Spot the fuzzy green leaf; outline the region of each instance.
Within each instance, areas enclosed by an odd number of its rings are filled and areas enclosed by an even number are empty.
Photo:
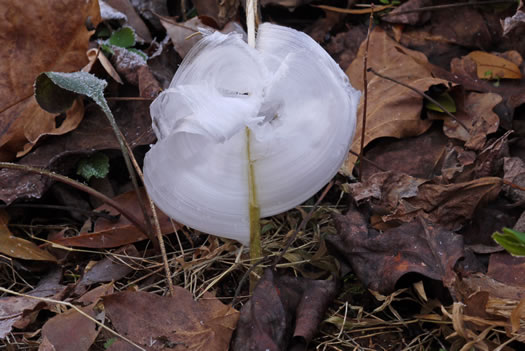
[[[104,178],[109,172],[109,160],[108,156],[101,152],[97,152],[90,156],[82,159],[78,162],[77,169],[77,174],[83,177],[89,181],[91,177],[100,178]]]

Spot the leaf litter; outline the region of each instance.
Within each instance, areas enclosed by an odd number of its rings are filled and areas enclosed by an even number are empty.
[[[46,203],[54,203],[57,192],[47,191],[52,182],[42,176],[0,169],[0,197],[6,204],[28,202],[43,209],[22,210],[12,205],[2,210],[4,240],[0,246],[0,286],[23,295],[0,297],[0,344],[46,349],[137,349],[188,349],[224,350],[229,349],[366,349],[413,350],[418,348],[519,350],[524,339],[523,258],[511,256],[491,239],[492,233],[506,227],[524,231],[523,130],[523,46],[520,42],[522,5],[490,5],[424,10],[438,2],[413,0],[378,8],[368,50],[368,65],[379,73],[436,97],[448,94],[456,116],[469,130],[426,103],[422,96],[396,83],[368,73],[368,111],[362,175],[352,154],[319,207],[314,207],[315,197],[295,210],[263,220],[263,247],[270,260],[276,258],[295,231],[298,237],[275,267],[264,261],[265,270],[251,296],[244,279],[251,264],[248,254],[237,243],[201,234],[159,215],[176,294],[166,297],[167,285],[159,255],[145,235],[111,207],[84,198],[67,206],[90,203],[94,214],[107,210],[110,216],[79,221],[68,213],[45,210]],[[235,20],[242,13],[240,1],[194,1],[195,9],[119,0],[106,2],[128,18],[102,24],[112,33],[127,23],[139,36],[132,48],[142,50],[148,57],[130,61],[127,47],[106,57],[124,79],[119,86],[95,60],[89,71],[109,82],[105,92],[118,124],[140,162],[153,139],[148,111],[149,101],[168,83],[183,53],[181,46],[192,47],[184,34],[156,43],[168,34],[152,12],[171,18],[178,29],[196,20],[212,28],[242,28]],[[104,116],[89,100],[77,98],[64,114],[46,114],[29,98],[2,111],[4,126],[0,144],[1,159],[44,168],[74,177],[80,159],[101,150],[109,157],[109,173],[101,180],[89,184],[107,193],[140,219],[145,220],[126,174],[113,131]],[[310,8],[306,2],[262,2],[262,19],[305,30],[322,44],[347,73],[353,85],[363,90],[364,43],[370,8]],[[12,83],[21,87],[3,95],[12,100],[31,95],[34,78],[43,71],[74,72],[87,63],[86,53],[107,56],[95,47],[98,30],[89,32],[81,21],[35,5],[45,14],[41,22],[29,20],[21,32],[41,31],[42,22],[57,26],[64,21],[79,33],[71,54],[52,42],[61,36],[46,36],[46,55],[38,44],[10,52],[17,57],[42,57],[32,62],[8,59],[13,68],[21,72]],[[99,20],[95,2],[87,2],[82,16],[89,14],[93,31]],[[352,150],[358,154],[361,134],[357,131]],[[47,57],[58,57],[65,66],[48,64]],[[15,121],[14,109],[25,111]],[[295,11],[282,10],[279,6],[296,7]],[[20,16],[33,14],[20,9]],[[40,123],[22,123],[22,118]],[[299,223],[310,217],[304,228]],[[0,8],[15,6],[1,3]]]

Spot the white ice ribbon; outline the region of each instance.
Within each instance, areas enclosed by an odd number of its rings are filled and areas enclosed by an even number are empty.
[[[333,60],[318,44],[305,34],[289,28],[266,23],[259,26],[255,48],[249,47],[239,34],[223,34],[216,32],[206,36],[193,47],[179,68],[170,85],[151,105],[153,125],[158,141],[147,154],[144,162],[144,174],[147,190],[158,207],[177,221],[203,232],[234,239],[244,243],[249,243],[249,189],[247,144],[245,128],[250,127],[250,156],[254,163],[255,183],[261,218],[286,211],[302,203],[314,194],[334,176],[345,159],[353,137],[356,123],[356,112],[360,93],[351,87],[345,74]]]

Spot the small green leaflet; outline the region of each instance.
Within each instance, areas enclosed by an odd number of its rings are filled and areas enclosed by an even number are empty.
[[[507,228],[503,228],[503,233],[495,232],[491,237],[506,250],[514,256],[525,256],[525,233],[524,233]]]
[[[453,113],[457,112],[456,111],[456,105],[454,100],[450,95],[450,94],[446,92],[434,99],[438,102],[444,107],[446,108],[448,112]],[[438,112],[444,112],[441,108],[429,100],[425,105],[425,107],[429,110],[435,111]]]
[[[135,34],[132,28],[128,27],[124,27],[114,32],[108,40],[107,44],[116,46],[124,48],[129,48],[134,46],[136,42]]]
[[[88,181],[93,177],[98,178],[104,178],[109,172],[109,160],[108,156],[101,152],[97,152],[90,156],[82,159],[78,162],[77,167],[77,174],[83,177]]]

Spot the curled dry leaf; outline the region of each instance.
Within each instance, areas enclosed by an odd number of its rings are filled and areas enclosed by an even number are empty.
[[[0,297],[0,339],[5,338],[11,331],[13,327],[21,329],[27,327],[36,317],[37,312],[46,307],[46,303],[30,297],[16,296],[11,296],[7,297]],[[66,286],[60,284],[63,272],[59,269],[53,270],[39,282],[35,289],[25,294],[40,297],[46,297],[61,300],[66,292]]]
[[[141,291],[127,291],[103,297],[104,308],[110,320],[116,331],[149,350],[172,349],[203,351],[226,351],[240,314],[234,309],[224,304],[207,292],[202,300],[195,301],[191,293],[180,287],[175,287],[174,295],[170,297],[164,297]],[[118,339],[111,347],[120,350],[135,350],[135,348]]]
[[[88,19],[95,26],[99,21],[99,9],[97,0],[84,1],[80,6],[76,0],[66,0],[58,2],[43,2],[36,0],[20,2],[1,0],[0,7],[3,11],[0,26],[0,58],[3,63],[0,67],[0,76],[5,77],[0,89],[0,160],[12,160],[17,153],[23,150],[23,154],[28,152],[41,135],[50,134],[64,134],[74,129],[82,119],[83,112],[70,113],[60,127],[56,127],[55,115],[41,110],[33,97],[33,83],[38,74],[44,71],[60,71],[65,72],[76,71],[86,64],[85,54],[91,33],[87,30],[85,24]],[[64,16],[64,12],[71,15]]]
[[[191,48],[202,38],[202,34],[199,32],[199,28],[212,31],[215,30],[203,23],[199,17],[194,17],[185,22],[181,23],[177,22],[174,18],[160,16],[159,18],[172,42],[175,49],[181,58],[184,58]]]
[[[353,184],[347,187],[356,200],[361,201],[367,199],[384,222],[405,223],[412,222],[416,217],[420,216],[451,230],[456,230],[462,227],[466,220],[470,219],[478,206],[496,198],[501,188],[502,182],[500,178],[494,177],[481,178],[466,182],[454,184],[436,184],[404,175],[394,175],[389,172],[380,172],[371,176],[362,183]],[[399,187],[398,183],[405,184]]]
[[[432,122],[420,118],[423,100],[421,96],[406,88],[368,72],[368,111],[365,135],[365,146],[375,139],[382,137],[393,137],[400,138],[422,134],[430,127]],[[373,68],[380,73],[412,86],[422,91],[426,91],[431,85],[447,84],[447,81],[432,77],[430,70],[426,67],[427,59],[422,53],[408,49],[392,40],[382,29],[376,27],[370,35],[368,58],[368,66]],[[353,86],[362,91],[363,87],[363,57],[365,53],[366,40],[361,45],[357,56],[346,72]],[[356,153],[360,152],[363,97],[361,97],[358,113],[358,123],[351,149]],[[350,154],[342,168],[343,173],[350,175],[358,156]]]
[[[14,236],[10,231],[7,225],[8,221],[8,216],[5,210],[0,210],[0,252],[10,257],[27,260],[47,261],[56,262],[56,258],[49,252],[40,248],[33,242]]]
[[[94,224],[90,219],[83,226],[79,235],[75,236],[66,236],[64,230],[49,239],[58,244],[66,246],[70,246],[96,248],[107,248],[116,247],[147,239],[147,237],[140,229],[135,227],[125,216],[120,216],[116,224],[104,218],[98,218]],[[117,201],[130,212],[135,214],[139,220],[143,221],[143,215],[137,199],[135,191],[131,191],[117,196],[113,199]],[[162,233],[167,234],[171,233],[177,228],[178,224],[172,221],[163,213],[157,209],[157,213]],[[113,207],[104,204],[96,209],[97,212],[105,211],[112,215],[120,215]],[[147,202],[144,193],[142,193],[143,201]],[[151,215],[149,206],[147,206],[148,215]]]
[[[118,281],[119,280],[134,270],[134,264],[137,264],[136,258],[141,256],[134,245],[127,245],[127,246],[120,248],[101,260],[97,262],[88,269],[87,267],[82,276],[75,286],[75,294],[79,295],[91,285],[102,282]],[[118,257],[114,255],[120,255]]]
[[[250,300],[243,306],[233,345],[233,351],[259,350],[304,350],[318,329],[318,325],[322,320],[328,306],[335,296],[338,288],[334,281],[313,280],[276,274],[270,269],[266,269],[262,278],[258,283]]]
[[[431,11],[414,11],[424,7],[432,5],[432,0],[408,0],[396,8],[385,16],[380,19],[386,22],[393,23],[413,25],[420,25],[430,20],[431,16]],[[396,14],[404,11],[413,11],[408,13]]]
[[[337,235],[331,235],[327,237],[329,248],[344,262],[350,265],[353,271],[368,288],[386,294],[393,292],[397,281],[404,275],[411,272],[418,273],[435,280],[441,280],[445,286],[451,287],[456,278],[453,268],[456,263],[463,255],[463,242],[462,237],[422,219],[418,219],[395,228],[389,229],[381,233],[367,227],[367,221],[360,212],[352,208],[345,216],[335,216]]]
[[[501,21],[502,26],[503,30],[503,37],[514,31],[521,31],[521,32],[525,31],[525,16],[524,5],[522,0],[520,0],[520,3],[515,13],[512,17],[508,17]]]
[[[241,1],[239,0],[192,0],[197,12],[201,16],[207,16],[212,18],[219,26],[220,29],[229,22],[237,17],[239,8]]]
[[[485,313],[484,317],[494,323],[498,322],[509,329],[514,328],[522,334],[525,329],[518,324],[512,323],[511,319],[514,314],[514,319],[521,319],[525,318],[525,312],[522,307],[520,309],[520,303],[525,297],[525,293],[523,287],[519,286],[515,286],[498,281],[482,273],[476,273],[465,277],[457,282],[455,289],[455,296],[458,301],[462,302],[473,311],[477,311],[477,313]],[[477,294],[483,294],[482,299],[471,299]],[[520,340],[525,341],[525,338],[521,337]]]
[[[88,351],[102,329],[91,320],[74,309],[70,309],[49,319],[42,328],[42,335],[52,347],[50,350],[70,351]],[[102,297],[113,293],[113,283],[109,283],[98,287],[87,293],[75,301],[85,307],[79,307],[83,312],[95,319],[103,323],[105,318],[105,313],[104,309],[97,305]]]
[[[494,133],[498,130],[500,120],[498,116],[493,110],[503,99],[500,95],[493,93],[479,93],[471,92],[464,94],[461,93],[455,94],[457,110],[455,117],[468,127],[467,131],[459,124],[443,113],[428,111],[429,118],[440,119],[444,119],[443,132],[449,137],[465,141],[465,147],[474,150],[481,150],[485,145],[487,135]]]

